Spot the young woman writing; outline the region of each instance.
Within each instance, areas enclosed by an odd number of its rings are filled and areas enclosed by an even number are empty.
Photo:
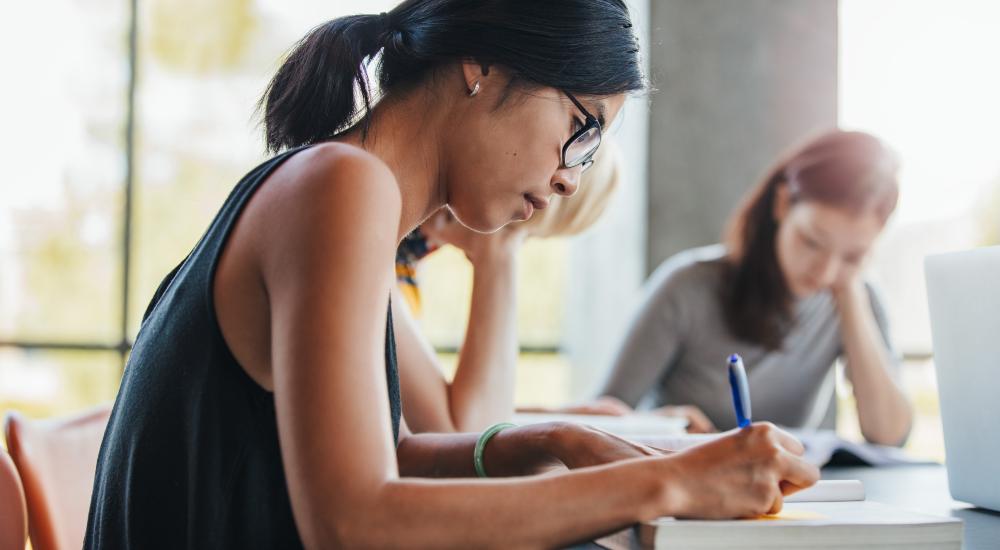
[[[195,249],[162,283],[145,316],[100,451],[85,544],[86,548],[157,547],[323,548],[328,547],[548,547],[564,545],[660,515],[727,517],[757,514],[781,508],[782,495],[815,482],[819,472],[800,459],[801,444],[775,427],[762,423],[689,451],[668,455],[591,430],[556,424],[486,431],[482,434],[410,434],[401,417],[389,295],[395,282],[393,259],[400,240],[444,204],[467,227],[489,233],[545,207],[551,195],[572,196],[583,168],[600,145],[601,130],[617,116],[626,94],[644,89],[636,43],[625,4],[619,0],[407,0],[386,14],[344,17],[321,25],[296,46],[272,81],[264,100],[267,143],[282,153],[249,172],[236,187]],[[372,109],[363,63],[381,50],[380,101]],[[562,464],[575,471],[511,479],[418,479],[425,477],[513,476],[532,473]]]

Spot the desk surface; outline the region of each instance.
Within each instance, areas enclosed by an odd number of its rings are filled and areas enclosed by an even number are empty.
[[[973,507],[968,504],[954,501],[948,492],[947,472],[943,466],[899,466],[883,468],[857,467],[845,468],[825,468],[822,473],[823,479],[859,479],[864,483],[867,499],[885,503],[918,512],[959,518],[964,521],[964,549],[969,550],[1000,550],[1000,513]]]
[[[967,504],[953,501],[948,491],[947,472],[943,466],[931,465],[875,468],[869,467],[823,468],[822,479],[857,479],[863,482],[868,500],[880,502],[917,512],[960,518],[964,523],[964,550],[1000,550],[1000,513],[973,507]],[[625,547],[638,548],[638,543],[633,536],[632,540],[624,544]],[[589,548],[602,547],[595,545]]]

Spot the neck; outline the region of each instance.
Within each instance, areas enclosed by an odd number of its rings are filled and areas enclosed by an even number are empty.
[[[442,108],[441,101],[429,102],[430,95],[423,88],[399,97],[384,97],[370,115],[367,138],[362,139],[361,127],[356,128],[345,134],[342,141],[353,144],[380,158],[393,172],[401,193],[402,205],[398,235],[399,241],[447,202],[447,194],[441,178],[440,132],[444,126],[446,109]],[[414,117],[417,112],[423,115]]]

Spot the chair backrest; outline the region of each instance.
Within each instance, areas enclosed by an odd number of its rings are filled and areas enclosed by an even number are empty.
[[[5,423],[5,432],[8,449],[20,475],[28,511],[28,528],[32,547],[36,550],[58,550],[82,547],[95,475],[97,457],[111,408],[104,406],[69,418],[46,420],[30,420],[15,412],[8,413]]]
[[[23,488],[17,470],[10,456],[4,451],[0,449],[0,549],[9,549],[24,550],[27,539],[27,512]]]

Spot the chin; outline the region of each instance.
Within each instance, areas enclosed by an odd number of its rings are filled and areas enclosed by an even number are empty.
[[[466,228],[478,233],[489,234],[497,231],[512,221],[508,219],[502,220],[496,219],[496,216],[490,216],[488,212],[481,212],[469,213],[461,211],[453,206],[451,206],[452,213],[459,222]]]

